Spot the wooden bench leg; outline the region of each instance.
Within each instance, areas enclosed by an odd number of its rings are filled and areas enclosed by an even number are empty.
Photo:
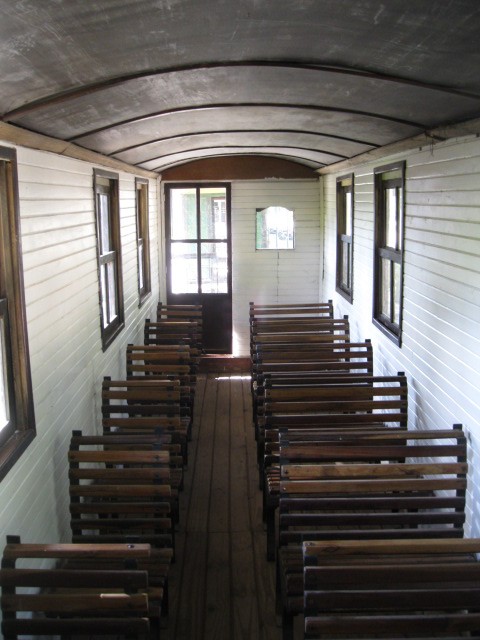
[[[282,616],[282,640],[294,640],[294,616],[283,607]]]
[[[266,538],[267,554],[267,561],[274,561],[276,553],[275,526],[275,507],[272,507],[272,505],[265,505]]]

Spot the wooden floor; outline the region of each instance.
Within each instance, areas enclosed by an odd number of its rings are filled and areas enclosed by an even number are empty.
[[[170,611],[168,627],[160,634],[163,640],[279,640],[282,632],[275,622],[274,581],[274,565],[265,561],[266,539],[261,516],[261,494],[259,490],[254,437],[251,416],[250,382],[248,377],[210,373],[199,377],[192,440],[189,444],[189,459],[184,492],[181,497],[180,522],[176,539],[176,560],[170,576]]]

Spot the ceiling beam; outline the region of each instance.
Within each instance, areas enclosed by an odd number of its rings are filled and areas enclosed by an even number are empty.
[[[185,72],[198,71],[221,68],[250,67],[290,68],[354,76],[413,86],[417,87],[476,99],[480,98],[478,94],[432,83],[416,81],[411,79],[368,71],[362,68],[354,68],[316,63],[306,63],[301,61],[283,60],[276,61],[268,60],[240,60],[238,61],[216,61],[170,67],[169,68],[151,69],[119,76],[52,94],[23,105],[3,114],[2,119],[7,122],[18,117],[45,107],[63,103],[67,101],[88,95],[135,80],[145,78]]]
[[[421,134],[368,151],[353,158],[326,166],[317,170],[317,174],[324,175],[347,171],[359,165],[372,161],[382,159],[389,155],[392,155],[424,146],[430,145],[450,139],[475,135],[480,138],[480,118],[428,130]]]
[[[16,145],[22,146],[36,150],[49,152],[87,162],[93,164],[111,168],[115,170],[133,174],[138,177],[153,178],[158,179],[158,173],[146,170],[129,164],[65,141],[33,132],[5,123],[0,123],[0,140]]]

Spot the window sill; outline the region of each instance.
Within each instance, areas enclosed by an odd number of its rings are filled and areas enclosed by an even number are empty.
[[[0,449],[0,480],[2,480],[32,442],[36,435],[35,429],[29,429],[24,431],[16,431]]]

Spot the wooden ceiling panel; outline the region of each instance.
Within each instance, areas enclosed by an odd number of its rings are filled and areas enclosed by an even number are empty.
[[[480,117],[480,6],[477,0],[454,1],[381,0],[275,0],[275,12],[267,0],[94,0],[86,3],[75,0],[27,0],[20,2],[0,0],[0,111],[3,121],[32,131],[77,144],[97,152],[161,171],[162,163],[219,154],[270,153],[321,166],[440,127]]]

